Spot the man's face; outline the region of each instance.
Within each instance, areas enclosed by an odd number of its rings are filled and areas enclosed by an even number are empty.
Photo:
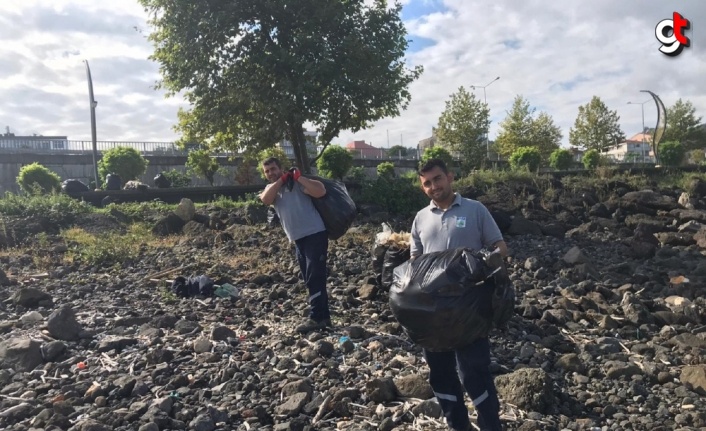
[[[263,165],[263,171],[266,178],[271,184],[275,182],[282,176],[282,172],[279,166],[275,163],[271,163]]]
[[[451,173],[445,174],[440,167],[436,166],[431,170],[420,175],[421,186],[425,194],[435,202],[445,202],[450,199],[453,193],[451,184],[453,180],[453,174]]]

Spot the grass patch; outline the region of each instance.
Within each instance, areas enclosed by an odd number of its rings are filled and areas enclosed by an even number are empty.
[[[0,200],[0,215],[19,217],[25,217],[36,218],[40,217],[47,218],[51,223],[64,226],[70,223],[79,215],[93,212],[94,208],[85,202],[79,201],[63,194],[25,195],[12,194],[8,192]]]
[[[143,224],[131,224],[126,233],[118,233],[92,234],[78,227],[71,228],[61,232],[61,236],[66,242],[69,248],[67,258],[87,265],[108,267],[113,265],[135,260],[139,255],[141,248],[155,239],[149,228]]]

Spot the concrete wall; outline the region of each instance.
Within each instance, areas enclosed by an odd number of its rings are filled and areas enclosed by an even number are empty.
[[[58,174],[62,180],[69,179],[77,179],[87,184],[94,177],[92,159],[91,154],[41,154],[19,153],[0,153],[0,195],[9,192],[18,193],[19,189],[16,179],[22,166],[37,162]],[[154,187],[153,179],[158,173],[173,169],[186,173],[186,157],[182,156],[152,155],[147,155],[143,156],[149,161],[147,172],[138,179],[142,182]],[[235,181],[235,173],[240,163],[240,159],[230,160],[226,157],[218,160],[219,164],[229,173],[225,175],[216,174],[214,184],[216,186],[238,185]],[[367,159],[358,159],[353,161],[355,166],[363,166],[370,177],[376,176],[376,166],[385,160]],[[396,166],[396,170],[398,174],[415,169],[418,162],[414,160],[391,160]],[[204,177],[192,177],[192,186],[209,185]],[[257,175],[257,181],[264,184],[263,180]]]

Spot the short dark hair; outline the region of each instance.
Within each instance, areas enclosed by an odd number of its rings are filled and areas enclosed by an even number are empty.
[[[265,165],[269,165],[273,163],[277,165],[277,167],[281,169],[282,166],[280,161],[278,158],[274,157],[270,157],[266,159],[262,162],[263,167]]]
[[[440,168],[444,174],[448,174],[448,169],[446,163],[442,159],[436,158],[427,160],[426,162],[421,163],[418,172],[420,176],[430,171],[436,167]]]

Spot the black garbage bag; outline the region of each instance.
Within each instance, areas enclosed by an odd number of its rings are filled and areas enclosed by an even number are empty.
[[[280,220],[278,215],[274,207],[270,206],[269,206],[267,210],[267,224],[269,228],[273,228],[279,225],[280,224]]]
[[[313,204],[320,215],[328,232],[329,239],[336,240],[345,234],[352,224],[357,214],[357,209],[345,186],[342,182],[311,175],[306,175],[306,178],[314,179],[322,182],[326,189],[326,195],[320,198],[312,198]]]
[[[182,276],[176,277],[172,283],[171,290],[177,297],[186,298],[197,296],[201,296],[208,297],[212,295],[214,290],[214,281],[204,274],[199,276],[191,277],[187,278]]]
[[[444,251],[424,254],[395,268],[393,282],[389,292],[389,301],[393,314],[413,342],[431,351],[445,351],[461,347],[488,335],[493,325],[492,299],[494,288],[492,280],[492,269],[485,264],[481,255],[473,250],[460,248]]]
[[[171,187],[171,183],[169,179],[163,174],[165,173],[158,173],[154,178],[154,183],[157,188],[167,188]]]
[[[491,251],[483,249],[480,252],[487,267],[493,271],[492,276],[492,280],[495,286],[492,299],[493,321],[494,325],[498,328],[504,328],[511,319],[514,314],[514,308],[516,300],[515,290],[501,256],[499,250]]]
[[[389,246],[384,255],[380,281],[380,285],[386,290],[389,290],[393,282],[394,273],[394,269],[410,259],[410,248],[405,248],[401,249],[394,246]]]
[[[118,174],[110,173],[106,176],[106,190],[121,190],[122,188],[122,180],[121,178]]]
[[[67,179],[62,182],[61,188],[64,193],[71,194],[76,193],[85,192],[90,190],[88,186],[79,180],[75,179]]]

